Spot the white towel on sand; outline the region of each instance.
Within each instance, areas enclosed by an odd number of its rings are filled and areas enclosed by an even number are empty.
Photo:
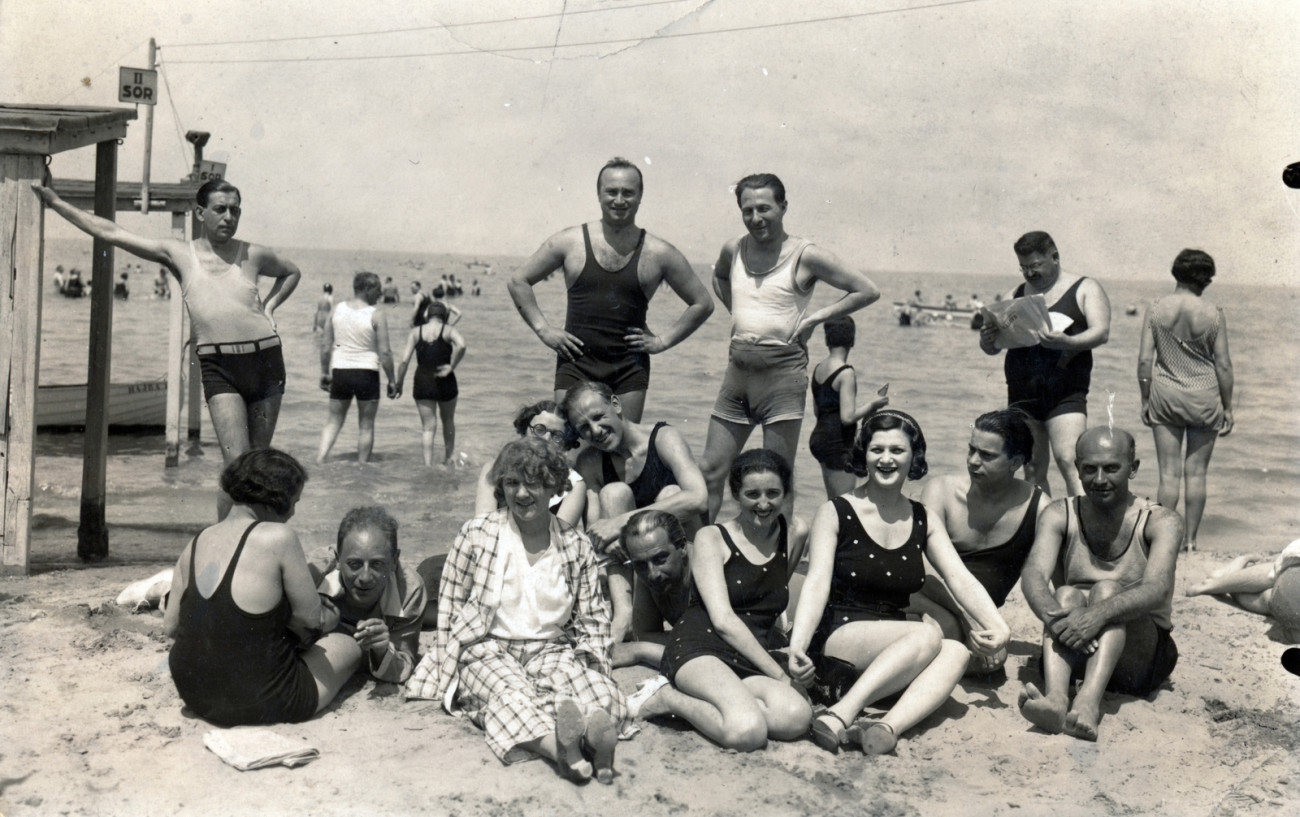
[[[226,763],[242,771],[278,765],[293,767],[304,765],[319,757],[319,750],[303,741],[290,739],[263,727],[236,727],[229,729],[220,729],[207,732],[203,737],[204,744]]]

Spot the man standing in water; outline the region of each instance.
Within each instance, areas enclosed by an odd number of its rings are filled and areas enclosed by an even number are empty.
[[[762,423],[765,447],[794,463],[808,389],[807,340],[815,327],[832,318],[850,314],[878,300],[880,292],[866,274],[849,267],[833,255],[806,240],[788,235],[782,223],[788,207],[782,181],[771,173],[749,175],[736,184],[735,194],[748,234],[726,242],[714,267],[713,289],[733,317],[728,366],[712,412],[701,466],[709,489],[708,519],[715,519],[721,504],[723,487],[730,467],[755,425]],[[846,292],[841,298],[818,310],[807,311],[814,287],[818,280]]]
[[[295,265],[269,248],[234,239],[241,214],[241,194],[231,183],[220,179],[205,183],[196,193],[196,212],[200,233],[192,242],[137,236],[111,221],[83,211],[62,200],[52,188],[33,183],[33,189],[45,204],[80,230],[146,260],[163,264],[177,277],[193,324],[205,396],[226,466],[250,448],[270,448],[284,391],[285,369],[273,312],[295,289],[302,275]],[[218,518],[223,518],[232,505],[229,497],[221,491],[218,498]],[[264,302],[258,289],[258,278],[264,276],[275,280]]]
[[[556,351],[555,399],[559,403],[570,388],[584,381],[604,382],[619,398],[625,420],[640,423],[649,382],[650,356],[669,349],[693,333],[714,310],[712,299],[681,253],[672,245],[636,226],[635,220],[644,189],[641,171],[627,159],[613,158],[598,172],[597,189],[602,214],[599,222],[570,227],[552,236],[512,275],[507,287],[521,316],[545,344]],[[567,293],[567,313],[563,330],[551,325],[537,303],[533,287],[556,270],[562,269]],[[664,281],[686,304],[686,309],[662,335],[656,335],[645,325],[649,301]]]
[[[1064,480],[1067,496],[1078,496],[1082,490],[1074,465],[1075,442],[1087,426],[1087,401],[1092,365],[1092,350],[1108,341],[1110,324],[1110,305],[1105,292],[1096,280],[1062,272],[1058,251],[1050,234],[1036,230],[1020,237],[1013,246],[1025,281],[1007,297],[1043,296],[1054,323],[1036,346],[1008,349],[1004,363],[1009,407],[1022,409],[1030,418],[1035,440],[1033,459],[1025,466],[1026,477],[1050,495],[1048,476],[1048,458],[1053,455]],[[980,347],[987,355],[998,355],[998,326],[988,321],[980,327]]]
[[[1084,432],[1077,441],[1076,461],[1084,495],[1055,501],[1041,515],[1033,546],[1021,578],[1025,599],[1044,625],[1042,640],[1043,691],[1027,683],[1018,701],[1024,718],[1048,733],[1066,733],[1083,740],[1096,741],[1104,691],[1143,697],[1151,695],[1171,673],[1179,657],[1171,632],[1170,612],[1178,551],[1184,535],[1183,521],[1177,513],[1133,495],[1128,486],[1139,465],[1132,436],[1123,430],[1095,427]],[[1073,676],[1083,677],[1072,703],[1068,700]],[[1053,594],[1048,582],[1057,575],[1064,577]]]

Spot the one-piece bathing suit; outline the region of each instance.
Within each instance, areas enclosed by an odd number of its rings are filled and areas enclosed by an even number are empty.
[[[829,596],[822,618],[810,644],[809,656],[820,659],[827,639],[839,627],[855,621],[909,620],[905,612],[912,594],[920,590],[925,580],[924,554],[927,542],[927,515],[923,504],[912,500],[912,528],[908,539],[898,548],[886,548],[877,543],[866,531],[851,503],[842,496],[831,500],[840,521]]]
[[[789,603],[788,582],[787,522],[781,515],[778,547],[773,557],[763,564],[753,564],[740,552],[724,526],[716,526],[731,555],[722,567],[731,608],[753,633],[760,644],[770,651],[788,646],[788,639],[775,624]],[[707,609],[693,586],[690,600],[680,620],[673,628],[661,662],[660,672],[672,681],[683,666],[694,658],[709,655],[719,658],[742,678],[763,673],[722,638],[715,630]],[[777,662],[785,664],[782,656]]]
[[[319,701],[316,683],[305,662],[298,655],[299,640],[288,628],[292,612],[287,596],[272,610],[253,615],[241,609],[231,595],[231,584],[246,542],[258,522],[254,522],[245,530],[220,582],[209,598],[204,598],[197,588],[194,568],[198,536],[191,543],[190,580],[179,600],[180,612],[177,636],[169,656],[169,666],[177,691],[186,705],[203,719],[220,726],[306,721],[314,715]]]

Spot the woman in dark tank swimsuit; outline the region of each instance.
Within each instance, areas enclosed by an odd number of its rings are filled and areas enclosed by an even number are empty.
[[[802,524],[788,525],[780,510],[791,485],[790,467],[776,452],[754,448],[737,456],[730,471],[730,488],[739,505],[739,516],[725,523],[703,528],[695,538],[690,565],[694,583],[687,609],[670,634],[660,669],[676,688],[661,693],[660,706],[689,720],[699,731],[722,746],[739,751],[752,751],[765,745],[768,739],[792,740],[805,736],[812,711],[781,662],[768,651],[785,646],[785,637],[776,624],[789,602],[788,580],[801,558],[806,532]],[[675,706],[689,697],[710,706]]]
[[[905,611],[910,597],[925,581],[924,555],[983,629],[972,634],[978,650],[991,654],[1006,645],[1010,632],[981,585],[967,572],[941,525],[934,523],[925,507],[901,494],[905,481],[926,475],[925,440],[915,419],[889,409],[864,420],[853,454],[868,476],[854,491],[823,505],[815,517],[809,545],[810,563],[790,639],[790,673],[802,682],[818,681],[814,688],[828,699],[829,706],[813,723],[813,740],[831,752],[851,738],[869,754],[893,752],[898,736],[943,705],[965,669],[969,653],[960,643],[943,639],[937,624],[909,619]],[[882,718],[849,727],[866,706],[902,689],[902,695]]]
[[[293,457],[274,449],[253,449],[240,456],[222,474],[221,487],[235,503],[224,520],[202,531],[183,551],[173,572],[172,593],[164,615],[164,632],[175,639],[169,655],[169,667],[180,697],[195,714],[219,726],[305,721],[327,706],[360,663],[361,652],[352,636],[336,633],[320,636],[337,626],[338,611],[320,599],[296,535],[284,522],[291,518],[307,475]]]
[[[445,303],[425,297],[420,303],[413,319],[414,327],[409,335],[396,376],[397,396],[401,393],[407,369],[413,354],[418,362],[411,391],[420,415],[422,429],[421,436],[422,450],[425,466],[433,466],[435,459],[435,441],[439,417],[442,421],[444,449],[443,465],[450,465],[455,455],[455,413],[459,391],[454,370],[465,354],[466,344],[462,335],[448,323],[449,311]]]

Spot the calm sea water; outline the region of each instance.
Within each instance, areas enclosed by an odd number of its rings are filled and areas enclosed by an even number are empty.
[[[413,556],[445,550],[472,511],[475,475],[513,433],[510,421],[518,406],[551,395],[554,358],[519,318],[504,287],[515,259],[483,257],[492,272],[469,257],[371,252],[288,250],[305,274],[297,292],[277,313],[289,378],[275,442],[307,463],[311,476],[294,523],[309,548],[331,543],[342,512],[357,504],[382,503],[402,522],[402,549]],[[458,370],[457,451],[464,453],[462,468],[425,468],[421,462],[418,415],[410,397],[381,403],[373,461],[365,466],[355,462],[356,428],[351,415],[325,465],[311,464],[327,408],[311,333],[312,310],[324,283],[332,283],[337,297],[351,292],[351,274],[361,268],[392,277],[405,294],[412,279],[429,285],[447,272],[468,283],[477,276],[483,295],[456,299],[469,352]],[[1236,380],[1236,430],[1217,444],[1209,476],[1209,501],[1201,536],[1202,548],[1230,551],[1273,550],[1300,534],[1300,387],[1295,373],[1300,356],[1296,291],[1228,283],[1247,274],[1225,269],[1206,295],[1226,309]],[[993,275],[874,272],[883,300],[857,315],[858,342],[849,359],[870,391],[888,381],[892,407],[913,413],[927,435],[932,475],[962,469],[971,420],[1006,400],[1000,358],[986,357],[964,323],[923,328],[898,327],[890,304],[921,288],[931,303],[951,292],[962,304],[972,292],[987,299],[1019,282],[1011,263]],[[212,493],[222,461],[204,410],[202,448],[182,455],[180,468],[163,469],[163,436],[112,437],[109,470],[110,547],[115,561],[170,559],[189,534],[210,522],[215,513]],[[1136,433],[1142,465],[1134,489],[1155,496],[1156,465],[1150,432],[1140,425],[1135,374],[1141,318],[1124,312],[1172,290],[1174,283],[1101,279],[1113,305],[1111,340],[1096,353],[1089,407],[1090,424],[1113,422]],[[697,457],[703,450],[709,413],[725,363],[730,317],[722,308],[685,344],[654,358],[645,421],[666,420],[682,430]],[[38,439],[35,562],[64,563],[74,552],[81,475],[82,435],[41,435]],[[114,303],[113,380],[159,377],[166,371],[167,303],[150,299],[152,272],[132,276],[133,299]],[[47,282],[42,329],[41,380],[45,383],[85,382],[90,299],[64,300]],[[818,467],[806,447],[811,410],[796,463],[797,513],[810,516],[825,498]],[[56,263],[89,270],[88,242],[50,242],[46,259],[47,280]],[[555,277],[537,287],[539,301],[553,321],[563,320],[563,283]],[[662,328],[676,316],[681,302],[665,290],[652,303],[650,325]],[[395,352],[403,348],[412,304],[403,302],[390,316]],[[810,345],[814,363],[826,351],[819,331]],[[119,268],[139,260],[118,252]],[[828,289],[814,303],[834,297]]]

